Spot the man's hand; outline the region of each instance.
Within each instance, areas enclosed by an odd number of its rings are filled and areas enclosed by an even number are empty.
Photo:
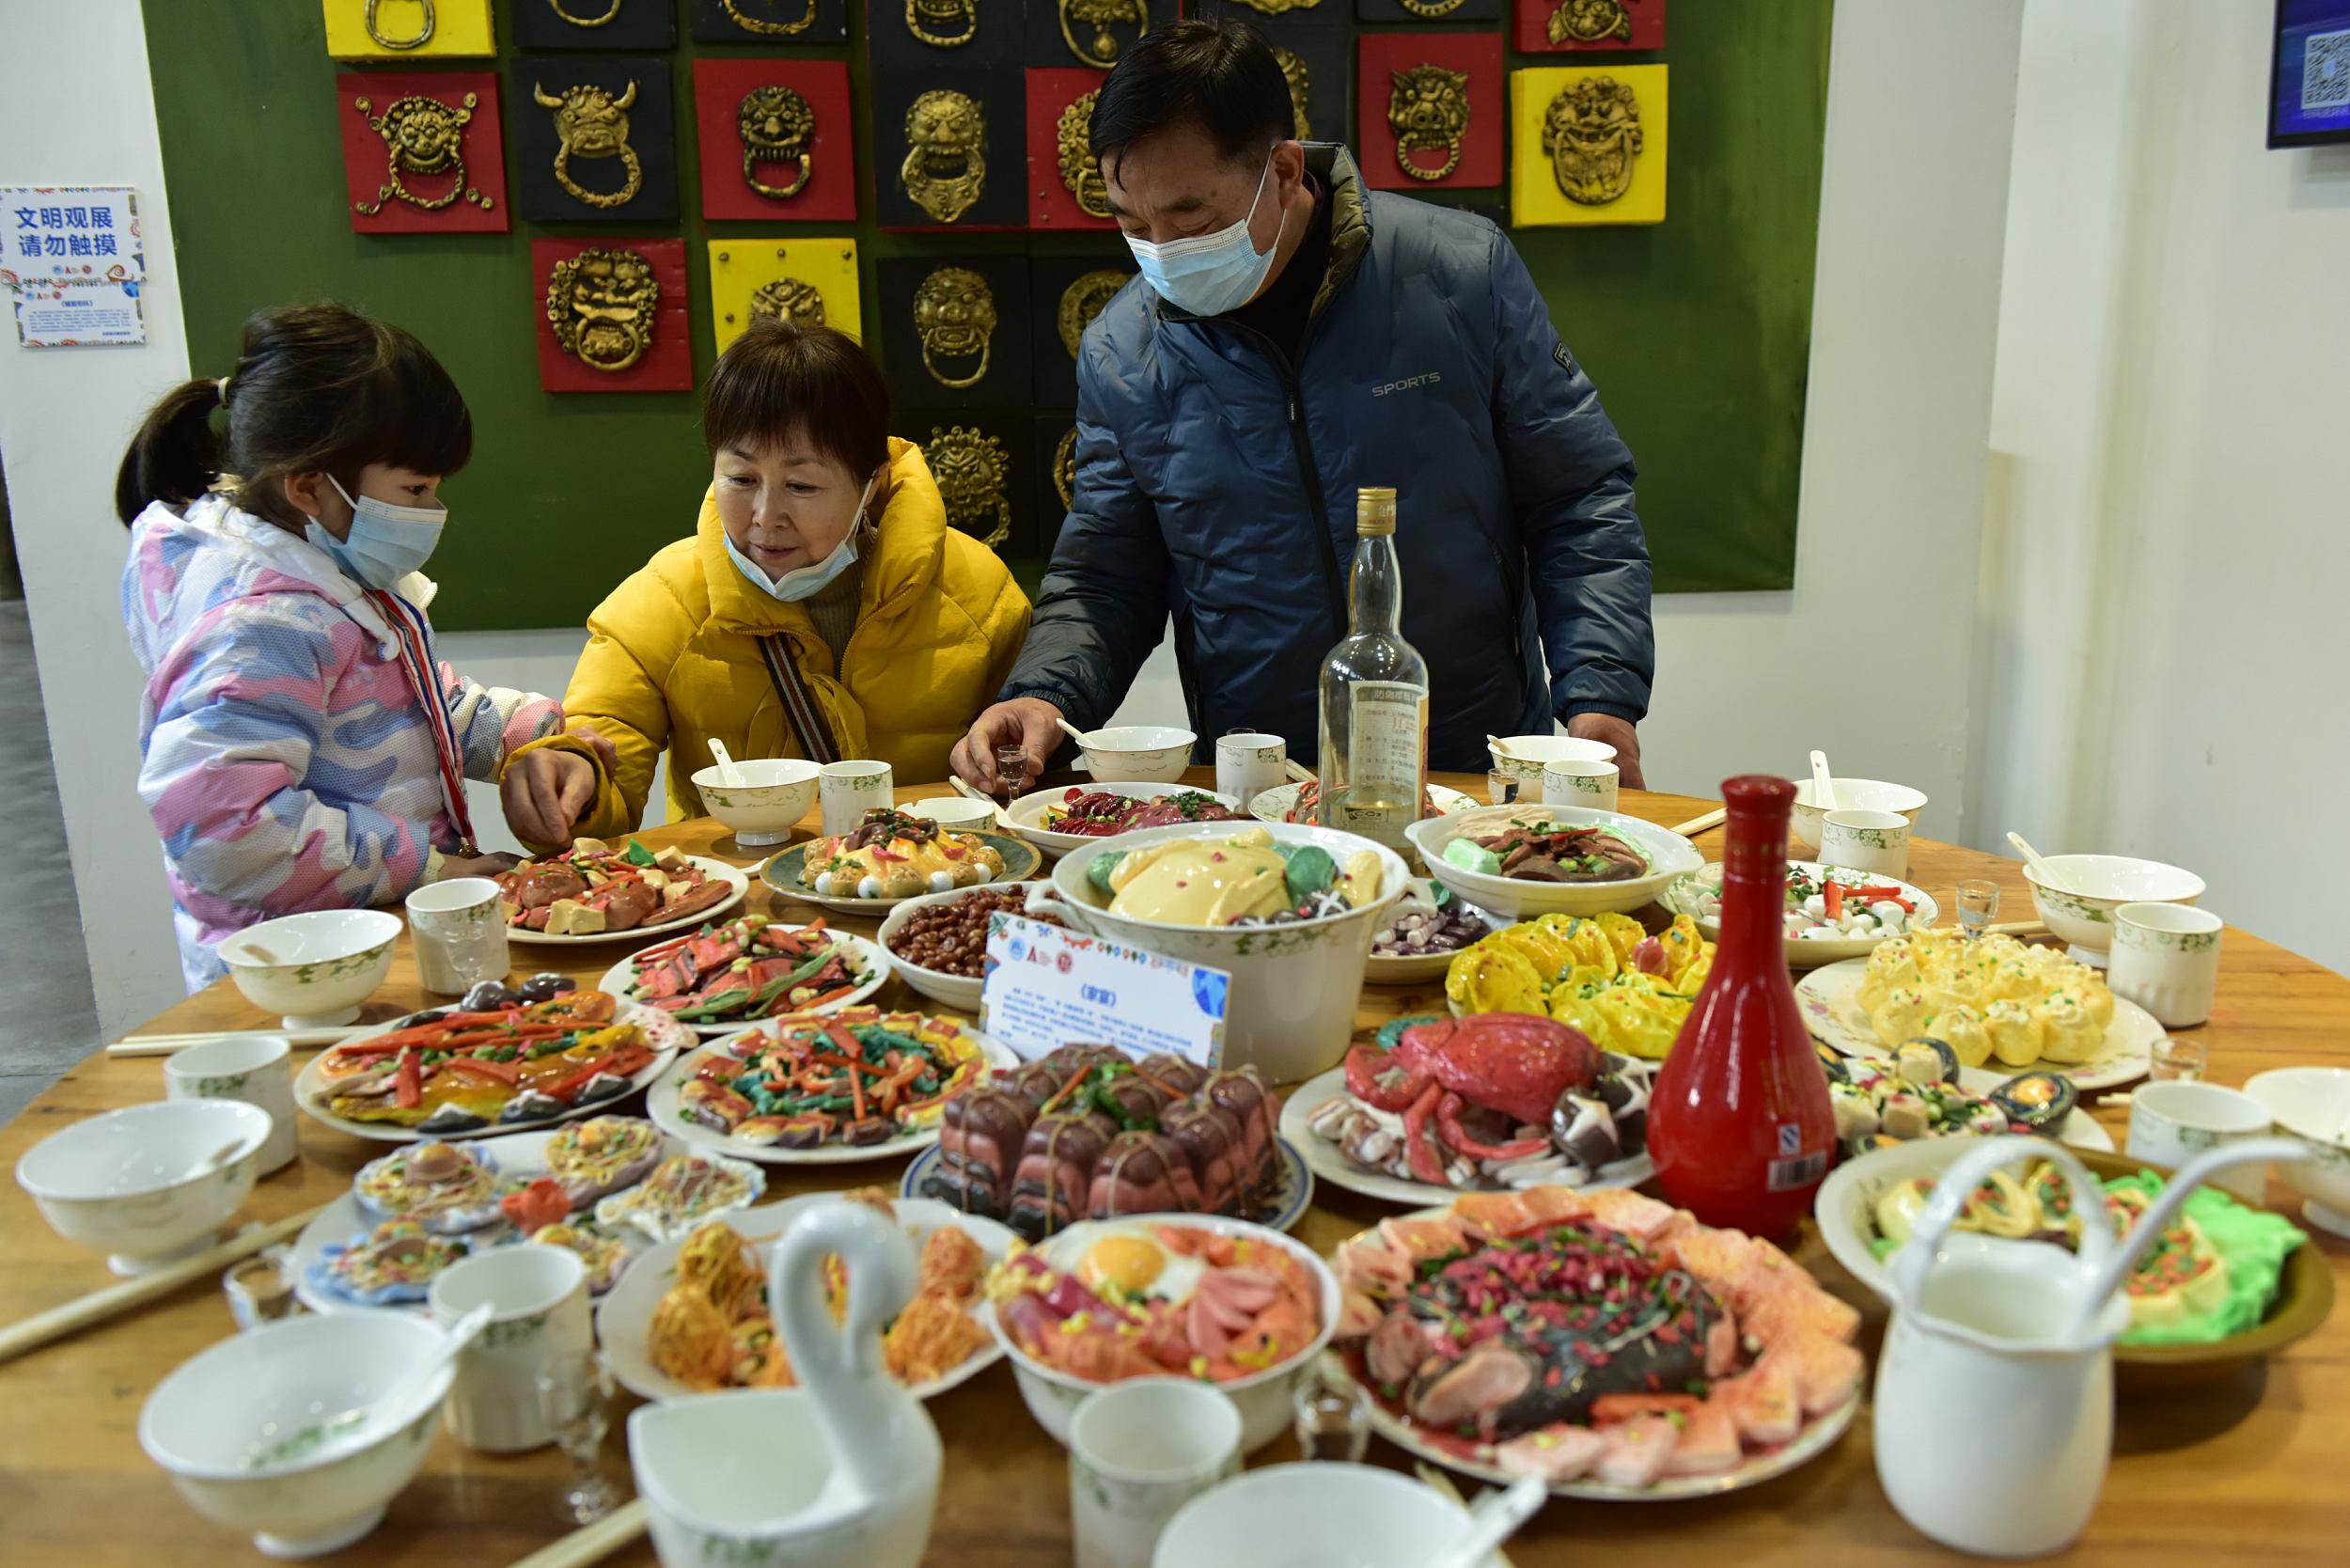
[[[1019,744],[1026,753],[1030,780],[1040,774],[1058,746],[1062,736],[1058,725],[1063,714],[1054,704],[1040,698],[1025,698],[997,703],[983,711],[951,753],[950,763],[956,775],[981,792],[995,793],[999,783],[995,756],[996,747]]]
[[[598,780],[597,765],[576,753],[544,746],[519,757],[509,765],[501,784],[501,804],[509,828],[525,842],[567,846],[574,837],[573,826],[596,798]],[[572,731],[589,739],[602,756],[611,743],[589,732]]]
[[[1635,728],[1631,723],[1612,715],[1586,712],[1574,716],[1568,721],[1568,734],[1573,737],[1601,742],[1616,747],[1621,787],[1637,790],[1646,789],[1641,764],[1639,742]]]

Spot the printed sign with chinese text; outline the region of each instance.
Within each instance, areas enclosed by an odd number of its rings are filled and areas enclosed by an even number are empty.
[[[143,251],[133,191],[128,187],[60,187],[0,186],[0,212],[6,214],[5,254],[0,254],[0,283],[11,295],[20,342],[27,346],[54,347],[142,344],[146,339],[140,298],[144,281]]]
[[[1230,978],[1228,972],[1119,945],[1088,934],[999,913],[990,917],[981,1027],[1025,1060],[1033,1060],[1068,1043],[1109,1043],[1136,1058],[1167,1051],[1212,1071],[1220,1064]]]

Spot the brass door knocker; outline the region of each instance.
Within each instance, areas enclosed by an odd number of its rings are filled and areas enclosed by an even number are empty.
[[[546,314],[560,347],[590,368],[617,374],[637,363],[650,348],[660,290],[650,262],[634,250],[592,247],[556,264],[551,273],[545,301]]]
[[[1554,99],[1544,113],[1541,149],[1552,160],[1555,180],[1566,198],[1580,205],[1601,205],[1622,196],[1631,183],[1636,160],[1644,143],[1634,88],[1605,75],[1577,80]]]
[[[976,37],[979,27],[978,0],[906,0],[905,20],[908,30],[916,39],[932,47],[955,48],[967,44]],[[953,27],[958,24],[960,32],[931,31],[926,29]]]
[[[1395,138],[1395,155],[1400,167],[1411,178],[1428,182],[1443,180],[1456,170],[1462,158],[1463,140],[1472,109],[1466,93],[1468,76],[1431,63],[1392,73],[1387,120]],[[1433,151],[1448,154],[1441,167],[1433,168],[1415,161],[1415,155]]]
[[[1310,139],[1311,133],[1308,109],[1310,88],[1310,79],[1308,66],[1300,55],[1277,42],[1272,46],[1275,58],[1288,86],[1292,102],[1296,135],[1299,140]]]
[[[1073,425],[1059,440],[1053,458],[1052,479],[1064,510],[1073,508],[1074,458],[1073,451],[1077,431]]]
[[[770,320],[801,326],[822,326],[825,321],[824,302],[820,292],[810,284],[799,278],[784,276],[761,284],[753,291],[748,303],[749,313],[754,320]]]
[[[803,95],[789,86],[771,85],[755,88],[742,99],[738,112],[738,130],[743,145],[743,176],[755,193],[771,199],[783,200],[796,196],[808,183],[812,167],[812,152],[808,144],[815,128],[815,115]],[[785,165],[796,161],[798,176],[786,186],[768,185],[757,177],[760,164]]]
[[[941,495],[950,525],[979,538],[991,550],[1005,542],[1010,531],[1011,512],[1008,492],[1009,464],[1000,440],[975,429],[957,426],[943,430],[933,427],[923,450]]]
[[[1120,52],[1120,41],[1110,29],[1113,24],[1132,23],[1146,34],[1150,26],[1146,0],[1058,0],[1059,29],[1070,51],[1082,64],[1105,70],[1115,67]],[[1073,23],[1094,29],[1090,40],[1082,44],[1073,31]]]
[[[626,113],[635,101],[638,84],[632,78],[618,99],[599,85],[580,84],[566,87],[558,98],[549,95],[534,82],[534,102],[552,111],[559,146],[553,168],[558,185],[580,201],[601,209],[618,208],[634,199],[641,188],[643,165],[628,141],[630,127]],[[617,193],[591,192],[574,181],[569,172],[572,157],[590,160],[619,159],[625,173],[624,186]]]
[[[1322,0],[1237,0],[1241,3],[1263,15],[1277,16],[1294,9],[1309,9],[1319,5]]]
[[[1096,218],[1106,219],[1111,216],[1104,179],[1093,155],[1089,136],[1089,120],[1100,93],[1095,88],[1072,101],[1063,110],[1057,125],[1057,147],[1059,174],[1064,184],[1083,212]]]
[[[600,27],[612,22],[619,12],[623,0],[610,0],[606,10],[602,16],[593,18],[575,16],[564,9],[563,0],[546,0],[549,6],[558,19],[573,26],[584,28]]]
[[[1091,322],[1125,284],[1131,274],[1111,269],[1099,269],[1081,274],[1063,290],[1057,308],[1056,322],[1058,336],[1073,362],[1078,357],[1084,328]]]
[[[1631,21],[1622,0],[1561,0],[1546,20],[1547,40],[1556,45],[1572,41],[1594,43],[1613,39],[1629,42],[1634,35]]]
[[[1404,9],[1422,19],[1440,19],[1459,8],[1465,0],[1398,0]]]
[[[816,21],[817,0],[807,0],[805,16],[793,22],[770,22],[752,19],[741,9],[737,0],[722,0],[723,8],[728,16],[745,31],[757,34],[789,36],[807,31]]]
[[[918,95],[909,108],[905,124],[909,149],[901,168],[901,183],[909,198],[936,223],[954,223],[982,196],[985,179],[985,117],[980,103],[964,93],[948,89],[933,89]]]
[[[369,39],[380,47],[387,50],[403,52],[418,48],[431,39],[436,24],[434,0],[417,0],[422,8],[420,28],[414,36],[406,39],[395,39],[387,36],[379,25],[378,13],[382,0],[367,0],[364,16],[364,25]]]
[[[370,100],[364,96],[353,99],[354,109],[385,142],[388,157],[386,174],[373,203],[354,202],[357,213],[372,216],[393,198],[425,211],[443,210],[462,198],[488,211],[494,203],[467,183],[462,149],[462,134],[478,104],[478,94],[468,91],[457,106],[425,96],[406,96],[389,102],[380,116],[373,114]],[[422,196],[407,188],[402,177],[446,175],[454,177],[447,192],[436,197]]]
[[[988,371],[993,336],[999,320],[990,286],[982,274],[966,268],[948,266],[936,269],[917,286],[912,306],[925,369],[941,384],[951,389],[966,389],[979,383]],[[942,368],[939,360],[970,360],[976,357],[976,367],[965,376]]]

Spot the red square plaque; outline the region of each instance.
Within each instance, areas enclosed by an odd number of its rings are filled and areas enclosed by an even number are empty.
[[[690,391],[694,384],[686,301],[687,280],[685,243],[681,239],[565,238],[532,241],[533,297],[542,389],[554,392]],[[590,252],[632,253],[649,265],[657,292],[649,314],[638,301],[635,270],[626,265],[588,282],[588,302],[596,314],[587,319],[569,309],[573,292],[559,290],[555,313],[550,311],[549,296],[558,266]],[[572,340],[567,347],[552,317],[562,316]],[[624,357],[629,362],[618,368],[599,368],[591,360],[618,366]]]
[[[1665,41],[1667,0],[1515,0],[1516,48],[1523,53],[1663,49]]]
[[[1089,98],[1107,80],[1104,72],[1082,68],[1029,70],[1026,72],[1029,225],[1034,228],[1065,230],[1112,227],[1115,222],[1104,212],[1089,212],[1080,201],[1079,189],[1098,206],[1106,198],[1085,130],[1092,106]],[[1060,128],[1064,114],[1073,114],[1073,127],[1080,151],[1065,165],[1061,157]]]
[[[352,228],[358,233],[506,232],[509,227],[499,111],[498,77],[493,72],[371,72],[337,75],[337,110],[348,194],[347,212]],[[447,155],[448,138],[455,138],[454,160]]]
[[[694,62],[694,92],[704,217],[722,220],[850,222],[857,215],[857,199],[850,78],[846,62],[772,57],[700,59]],[[776,162],[758,155],[774,149],[746,147],[742,124],[746,98],[765,87],[799,95],[797,105],[787,97],[779,103],[787,121],[804,104],[814,119],[805,149],[808,158],[806,182],[789,196],[762,193],[750,183],[753,177],[772,194],[791,189],[801,177],[797,157]],[[754,104],[755,134],[767,137],[767,117]],[[746,176],[745,152],[753,153]]]
[[[1359,73],[1357,96],[1360,168],[1371,187],[1407,191],[1495,186],[1503,181],[1506,107],[1502,40],[1497,33],[1413,32],[1360,35],[1358,41]],[[1389,119],[1400,76],[1404,77],[1407,118],[1425,118],[1429,123],[1415,133],[1418,139],[1398,158],[1399,134]],[[1465,102],[1467,113],[1465,124],[1449,118]]]

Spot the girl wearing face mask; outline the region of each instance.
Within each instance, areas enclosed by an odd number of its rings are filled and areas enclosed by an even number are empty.
[[[242,353],[229,376],[184,383],[152,410],[125,454],[117,481],[117,510],[132,531],[121,601],[133,649],[148,677],[140,715],[140,789],[162,836],[185,979],[194,990],[226,974],[213,948],[225,934],[269,917],[303,910],[393,903],[427,879],[498,870],[512,861],[476,849],[462,780],[495,778],[509,751],[563,728],[553,699],[469,682],[436,661],[426,610],[433,586],[418,573],[446,523],[438,486],[470,456],[470,416],[453,383],[431,353],[406,332],[332,305],[261,312],[246,324]],[[592,773],[593,738],[582,737],[583,767]]]
[[[509,817],[530,843],[624,833],[641,823],[657,761],[666,750],[669,819],[705,813],[690,776],[712,763],[711,740],[721,740],[735,758],[874,759],[889,762],[903,784],[946,778],[949,749],[998,689],[1025,638],[1030,605],[1000,559],[976,539],[949,527],[938,487],[918,446],[889,435],[890,400],[879,369],[855,341],[832,329],[758,321],[723,353],[703,393],[703,425],[713,473],[693,535],[664,547],[589,617],[590,638],[567,689],[566,711],[612,738],[619,763],[588,808],[571,812],[560,791],[536,787],[535,770],[566,767],[580,743],[563,736],[531,747],[510,769],[509,788],[557,808],[532,821],[509,803]]]

